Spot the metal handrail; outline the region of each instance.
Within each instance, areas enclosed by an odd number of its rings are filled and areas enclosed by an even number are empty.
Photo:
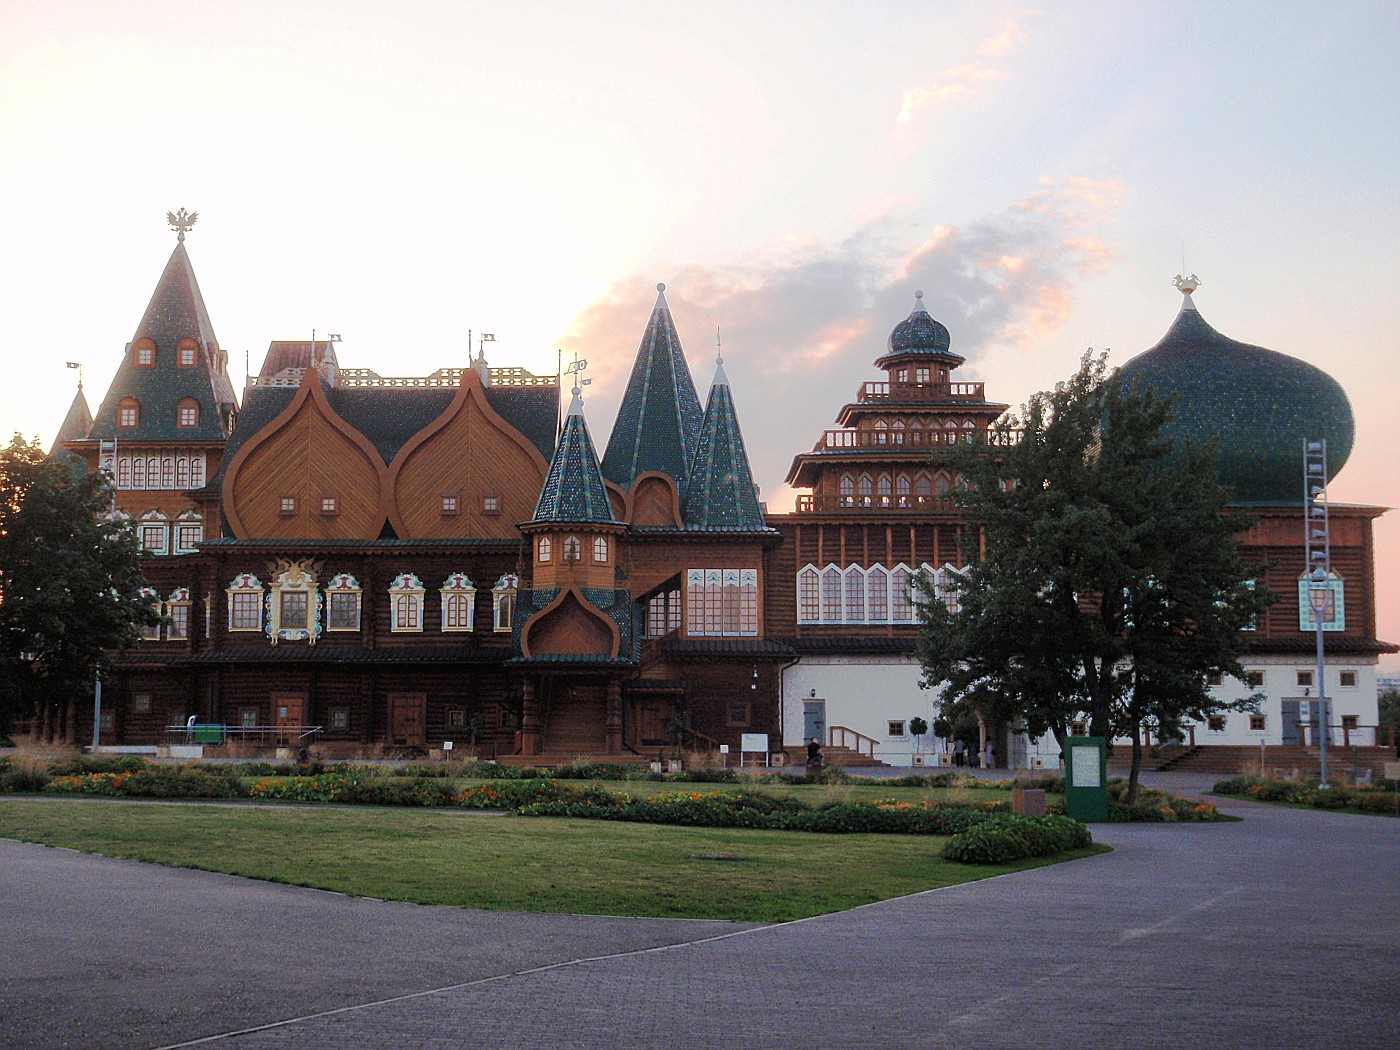
[[[196,723],[192,726],[186,723],[166,726],[166,736],[178,736],[192,739],[199,730],[218,729],[225,738],[231,737],[261,739],[276,737],[291,737],[294,733],[299,741],[321,734],[325,728],[320,725],[246,726],[217,723]]]

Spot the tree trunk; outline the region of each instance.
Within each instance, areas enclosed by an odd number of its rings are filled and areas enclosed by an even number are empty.
[[[1143,751],[1139,725],[1135,721],[1131,733],[1131,763],[1128,787],[1125,803],[1130,806],[1134,804],[1137,796],[1139,776]]]

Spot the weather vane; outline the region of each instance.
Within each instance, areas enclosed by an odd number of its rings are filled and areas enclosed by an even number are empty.
[[[1193,272],[1189,277],[1184,277],[1180,274],[1176,275],[1173,281],[1174,286],[1184,294],[1188,295],[1198,289],[1202,282]]]
[[[171,228],[177,231],[179,243],[184,241],[186,232],[193,228],[198,218],[198,212],[189,212],[183,207],[177,212],[167,212],[167,221]]]
[[[573,362],[564,368],[564,374],[574,375],[574,385],[571,393],[579,395],[582,387],[591,384],[592,380],[583,378],[582,374],[588,366],[587,359],[581,359],[576,352]]]

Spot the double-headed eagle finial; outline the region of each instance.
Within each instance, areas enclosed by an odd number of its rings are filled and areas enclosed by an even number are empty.
[[[178,241],[182,243],[185,238],[185,233],[194,226],[198,218],[198,212],[189,212],[183,207],[177,212],[167,212],[167,221],[171,228],[177,231]]]

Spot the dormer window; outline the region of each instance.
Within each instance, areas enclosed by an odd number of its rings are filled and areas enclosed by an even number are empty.
[[[135,367],[152,368],[155,363],[156,347],[154,342],[148,338],[144,338],[137,341],[133,346]]]
[[[581,543],[579,537],[572,535],[566,538],[564,542],[563,553],[564,562],[578,562],[581,557]]]
[[[606,563],[608,560],[608,541],[606,537],[597,537],[594,541],[594,561],[597,563]]]
[[[198,349],[194,341],[188,339],[181,342],[177,349],[177,365],[182,368],[191,368],[196,365]]]
[[[178,403],[178,427],[187,429],[197,427],[199,422],[199,402],[193,398],[184,398]]]
[[[542,564],[549,563],[552,557],[552,547],[550,538],[546,536],[541,536],[538,541],[537,546],[537,556],[538,562]]]
[[[135,398],[124,398],[119,402],[118,411],[118,425],[122,428],[134,428],[140,423],[140,404]]]

